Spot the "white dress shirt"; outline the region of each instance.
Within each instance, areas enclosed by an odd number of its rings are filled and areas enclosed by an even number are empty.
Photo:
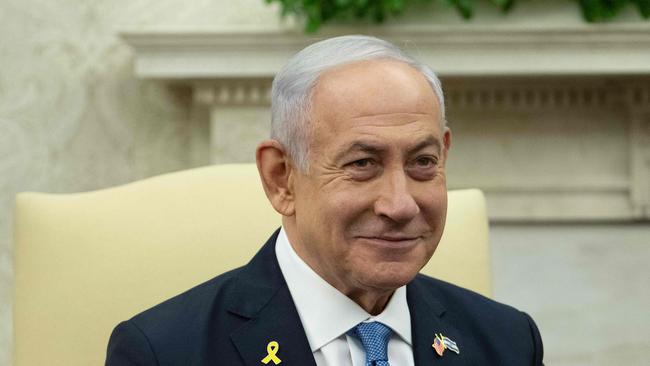
[[[365,352],[361,343],[356,337],[351,336],[346,333],[362,321],[378,321],[390,327],[393,331],[388,346],[388,355],[390,366],[415,366],[412,349],[410,314],[406,299],[406,287],[402,286],[395,291],[382,313],[373,317],[357,304],[332,286],[311,269],[297,254],[289,242],[283,227],[277,238],[275,250],[281,271],[286,281],[299,315],[316,362],[317,366],[365,366]]]

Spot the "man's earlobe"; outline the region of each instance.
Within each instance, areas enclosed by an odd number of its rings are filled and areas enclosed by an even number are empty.
[[[277,140],[265,140],[258,145],[256,152],[256,161],[259,174],[267,197],[276,211],[285,216],[292,216],[294,213],[294,195],[292,183],[293,166],[283,146]]]

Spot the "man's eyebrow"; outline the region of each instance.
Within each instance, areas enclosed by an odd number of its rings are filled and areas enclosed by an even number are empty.
[[[374,155],[379,155],[386,151],[386,147],[374,142],[368,141],[355,141],[341,150],[336,156],[337,160],[342,158],[351,152],[359,151]],[[432,146],[440,153],[441,149],[441,142],[434,136],[429,136],[409,149],[409,154],[413,154],[413,153]]]
[[[438,153],[440,153],[441,149],[442,148],[441,143],[436,137],[432,136],[429,136],[423,140],[415,145],[415,146],[408,151],[411,153],[413,153],[423,149],[431,146],[435,147]]]
[[[342,158],[351,152],[358,151],[364,152],[369,154],[376,155],[381,154],[386,149],[378,144],[373,142],[365,141],[355,141],[343,149],[339,150],[341,151],[335,156],[337,160]]]

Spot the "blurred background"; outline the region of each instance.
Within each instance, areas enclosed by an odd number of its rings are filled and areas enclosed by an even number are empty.
[[[99,189],[163,173],[216,163],[253,162],[255,144],[268,134],[269,118],[268,94],[272,76],[292,53],[317,39],[345,33],[365,33],[390,39],[433,67],[442,78],[453,137],[449,177],[450,188],[479,187],[486,192],[491,223],[494,298],[532,314],[545,340],[546,365],[646,365],[650,356],[650,88],[650,26],[631,5],[607,23],[585,23],[576,1],[519,1],[506,16],[488,1],[476,2],[474,18],[468,23],[445,1],[421,4],[382,24],[340,22],[322,26],[317,33],[304,34],[301,19],[281,18],[279,3],[267,4],[262,0],[156,0],[57,0],[3,0],[0,4],[0,365],[10,365],[12,341],[12,211],[17,191],[74,192]]]

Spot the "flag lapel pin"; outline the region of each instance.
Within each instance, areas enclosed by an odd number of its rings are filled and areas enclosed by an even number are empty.
[[[444,343],[442,339],[440,338],[438,334],[436,334],[435,337],[434,342],[432,345],[432,346],[438,355],[439,356],[443,356],[445,349]]]
[[[441,334],[435,334],[434,344],[433,342],[432,347],[440,357],[443,357],[444,351],[448,349],[456,354],[460,353],[459,349],[457,345],[454,341],[440,333]]]

